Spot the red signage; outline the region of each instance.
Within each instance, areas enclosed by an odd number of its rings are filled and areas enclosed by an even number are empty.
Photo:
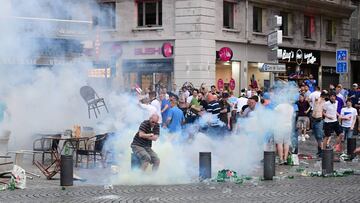
[[[171,57],[173,54],[173,47],[171,43],[164,43],[162,47],[162,53],[164,57]]]
[[[224,47],[220,49],[219,52],[219,57],[221,61],[230,61],[232,59],[233,55],[233,51],[228,47]]]
[[[229,82],[229,86],[230,90],[234,90],[235,88],[235,81],[232,77],[231,80]]]
[[[224,87],[224,81],[221,79],[220,78],[217,82],[217,85],[218,89],[223,89]]]

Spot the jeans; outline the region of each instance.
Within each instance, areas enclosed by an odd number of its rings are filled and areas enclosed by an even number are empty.
[[[353,134],[353,130],[350,129],[350,127],[341,127],[343,128],[343,132],[345,136],[345,139],[352,138]]]
[[[318,121],[317,121],[313,119],[312,126],[314,136],[318,143],[322,141],[323,137],[323,122],[322,120]]]

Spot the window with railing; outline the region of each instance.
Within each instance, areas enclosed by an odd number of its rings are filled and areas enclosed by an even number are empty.
[[[223,27],[226,28],[230,29],[234,29],[234,20],[235,6],[235,2],[227,0],[224,0],[223,3]]]
[[[156,27],[162,26],[162,1],[160,0],[137,0],[138,22],[138,26],[141,27]]]
[[[290,13],[286,12],[280,12],[280,16],[282,17],[282,25],[279,29],[283,31],[283,36],[289,36],[291,35],[292,23],[292,15]]]
[[[253,7],[253,32],[261,32],[263,31],[262,26],[262,15],[263,11],[262,8],[257,7]]]
[[[116,27],[116,2],[103,2],[99,3],[99,15],[97,16],[98,26],[102,28],[109,29],[115,29]]]
[[[326,41],[330,42],[334,41],[335,36],[336,32],[335,24],[333,20],[325,20],[325,25],[326,37]]]
[[[315,33],[315,18],[316,17],[312,16],[305,15],[304,18],[304,37],[307,39],[312,39],[314,37]]]

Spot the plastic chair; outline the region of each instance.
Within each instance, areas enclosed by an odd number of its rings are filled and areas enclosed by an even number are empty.
[[[99,97],[98,95],[92,87],[88,86],[84,86],[80,88],[80,94],[87,104],[88,106],[88,114],[90,119],[90,111],[93,110],[96,117],[97,119],[97,110],[100,115],[100,112],[99,107],[100,107],[104,106],[107,112],[109,112],[105,103],[104,99]]]

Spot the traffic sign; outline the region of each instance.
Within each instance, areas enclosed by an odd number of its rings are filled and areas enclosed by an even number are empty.
[[[342,62],[336,62],[336,73],[340,73],[339,74],[343,73],[347,73],[348,71],[348,66],[347,68],[348,63],[344,61],[340,61]]]
[[[260,69],[260,72],[286,72],[286,68],[285,64],[268,64],[264,63]]]
[[[277,46],[282,43],[282,30],[277,30],[270,32],[267,36],[267,41],[268,47],[272,48],[276,46]]]
[[[336,61],[348,61],[348,50],[346,49],[337,49],[336,52]]]

